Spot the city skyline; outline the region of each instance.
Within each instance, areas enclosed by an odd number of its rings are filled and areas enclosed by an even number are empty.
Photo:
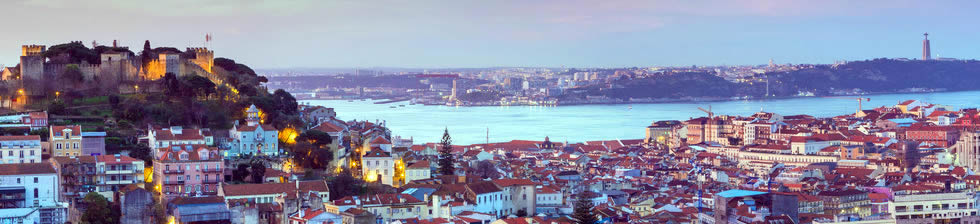
[[[25,31],[0,37],[0,50],[14,51],[26,44],[52,45],[77,40],[89,45],[93,40],[108,46],[114,40],[137,51],[148,38],[154,46],[197,47],[204,45],[205,34],[210,33],[215,37],[210,47],[225,56],[258,68],[339,68],[364,67],[443,68],[484,67],[619,67],[764,64],[772,57],[777,64],[803,63],[827,64],[839,60],[861,60],[877,58],[921,58],[921,33],[930,32],[932,57],[975,58],[980,47],[968,44],[980,36],[969,27],[949,22],[973,19],[966,1],[953,4],[923,4],[912,1],[866,2],[826,1],[815,3],[796,1],[748,1],[695,3],[664,1],[623,1],[598,3],[589,1],[519,3],[504,1],[468,4],[440,1],[421,1],[408,4],[393,2],[297,1],[286,3],[267,1],[230,2],[226,1],[182,1],[139,3],[112,1],[77,2],[56,0],[14,1],[5,7],[12,18],[31,18],[31,11],[59,12],[60,17],[41,17],[10,24],[8,28]],[[18,62],[15,54],[0,55],[0,64],[11,67]],[[66,18],[81,18],[88,23],[66,23]],[[109,31],[98,28],[107,26],[128,28]]]

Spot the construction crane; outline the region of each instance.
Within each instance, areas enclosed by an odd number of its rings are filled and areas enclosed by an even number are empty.
[[[858,107],[857,112],[859,112],[863,110],[863,106],[862,103],[866,101],[870,101],[871,100],[870,98],[858,97],[857,98],[853,97],[822,97],[825,98],[843,99],[856,100],[858,103]]]
[[[711,109],[711,107],[709,104],[709,108],[707,110],[701,107],[698,107],[698,109],[706,113],[707,113],[709,119],[713,119],[714,118],[713,113]]]

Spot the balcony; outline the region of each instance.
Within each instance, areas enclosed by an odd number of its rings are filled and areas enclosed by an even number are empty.
[[[217,169],[211,168],[213,169],[202,169],[201,172],[204,173],[223,173],[223,170]]]
[[[164,170],[164,174],[182,174],[185,172],[182,170],[177,169],[175,170]]]
[[[207,184],[214,184],[221,183],[221,181],[219,180],[214,179],[210,179],[208,180],[203,180],[202,183]]]
[[[105,184],[113,185],[124,184],[132,184],[135,182],[132,180],[109,180],[111,181],[107,181]]]
[[[125,170],[119,169],[121,170],[108,170],[104,173],[107,174],[132,174],[135,172],[132,170]]]
[[[184,185],[185,182],[183,181],[175,181],[171,182],[164,182],[163,185]]]

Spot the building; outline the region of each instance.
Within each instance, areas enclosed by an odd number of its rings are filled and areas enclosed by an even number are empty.
[[[246,110],[247,116],[246,121],[246,125],[240,125],[236,123],[234,128],[230,129],[229,152],[229,156],[252,155],[270,155],[274,156],[279,154],[278,141],[278,131],[270,125],[262,124],[261,112],[253,104]]]
[[[395,161],[390,152],[384,152],[381,148],[375,147],[370,151],[363,155],[361,160],[363,164],[361,169],[364,180],[371,182],[379,182],[388,185],[394,185],[395,165]]]
[[[82,132],[81,137],[82,137],[81,146],[81,151],[82,155],[106,155],[105,149],[106,145],[105,142],[106,132]]]
[[[897,223],[923,223],[924,221],[930,223],[957,223],[962,218],[968,216],[976,216],[978,210],[975,206],[974,193],[959,192],[953,193],[931,193],[921,194],[895,195],[893,201],[889,204],[889,208],[888,212],[893,215]]]
[[[679,121],[675,120],[668,120],[664,121],[660,121],[654,122],[646,128],[646,136],[643,142],[649,144],[655,143],[660,144],[664,144],[670,146],[677,146],[675,141],[679,141],[679,137],[677,134],[678,131],[683,128],[683,124]]]
[[[288,217],[288,224],[331,224],[342,223],[342,217],[338,214],[331,213],[326,211],[322,209],[313,209],[308,208],[302,209]]]
[[[465,187],[466,190],[465,195],[466,200],[474,203],[473,211],[490,214],[499,217],[505,217],[511,214],[503,210],[504,208],[503,202],[505,198],[504,191],[500,189],[497,185],[489,181],[484,181],[480,182],[467,184]]]
[[[342,220],[342,224],[372,224],[376,223],[376,216],[373,214],[365,210],[357,208],[351,208],[341,212]]]
[[[204,145],[171,145],[168,147],[159,149],[160,157],[153,161],[153,181],[161,190],[161,192],[169,198],[181,196],[208,195],[216,195],[218,191],[218,185],[222,182],[224,170],[223,163],[223,155],[222,150],[212,147],[208,147]]]
[[[242,200],[252,203],[273,203],[278,200],[287,199],[295,199],[309,195],[314,195],[319,199],[318,203],[324,203],[329,202],[329,188],[324,180],[317,181],[302,181],[282,183],[243,184],[230,185],[226,184],[219,185],[220,190],[218,195],[223,197],[225,201]]]
[[[81,201],[88,192],[97,192],[108,198],[113,198],[113,193],[119,191],[129,185],[136,184],[140,184],[144,182],[144,161],[130,157],[117,155],[110,155],[68,157],[60,156],[49,159],[60,177],[61,187],[60,192],[62,196],[62,200],[73,204]]]
[[[956,160],[957,165],[963,166],[973,170],[980,170],[980,131],[963,131],[958,140],[951,148],[951,150],[955,151],[957,159]]]
[[[66,223],[67,219],[67,205],[59,202],[58,190],[60,186],[56,172],[51,164],[46,163],[4,164],[0,164],[0,198],[4,199],[0,201],[0,223]]]
[[[417,180],[427,179],[431,178],[431,165],[429,161],[425,160],[421,160],[414,163],[406,168],[405,181],[407,183]]]
[[[121,215],[120,219],[120,223],[135,224],[152,224],[152,208],[154,201],[152,192],[134,185],[130,185],[118,191],[118,201],[120,204],[120,211]]]
[[[537,210],[536,207],[536,183],[527,179],[498,179],[491,181],[495,184],[503,191],[503,205],[502,209],[506,215],[515,214],[523,214],[522,216],[534,215]]]
[[[868,217],[871,213],[871,205],[867,194],[869,193],[854,189],[849,189],[845,190],[836,190],[822,191],[816,195],[824,202],[824,214],[828,214],[842,216]]]
[[[360,209],[375,215],[380,223],[390,223],[395,220],[408,219],[412,218],[427,219],[433,216],[429,212],[427,203],[409,194],[377,194],[375,195],[369,195],[361,197],[357,196],[350,196],[334,200],[333,204],[337,206],[339,210],[348,211],[352,209]]]
[[[563,201],[564,198],[562,192],[556,189],[551,186],[537,186],[535,192],[536,199],[535,202],[535,214],[543,213],[548,214],[553,214],[558,213],[558,209],[564,204]]]
[[[40,140],[40,136],[34,135],[28,135],[26,136],[0,136],[0,163],[6,164],[23,163],[42,163],[42,148]]]
[[[168,214],[171,214],[173,223],[231,223],[232,213],[228,208],[223,198],[212,196],[208,197],[181,197],[171,200],[168,205]]]
[[[168,148],[172,145],[213,145],[213,136],[206,136],[203,131],[199,129],[185,129],[180,126],[173,126],[169,128],[156,128],[151,126],[148,129],[147,141],[149,146],[154,153],[154,158],[159,158],[165,150],[160,150],[163,149]]]
[[[71,125],[67,126],[51,126],[49,132],[49,139],[52,149],[52,157],[63,156],[80,156],[82,151],[82,129],[80,125]]]

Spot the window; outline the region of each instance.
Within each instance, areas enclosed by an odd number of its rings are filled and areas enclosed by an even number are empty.
[[[21,179],[19,178],[17,178],[16,181],[19,185],[21,183]]]
[[[39,182],[39,178],[38,177],[34,177],[33,180],[34,183],[38,183]]]
[[[61,149],[62,148],[62,144],[61,143],[57,143],[56,145],[56,149]]]
[[[39,197],[39,191],[36,187],[33,192],[34,197],[35,199]]]

